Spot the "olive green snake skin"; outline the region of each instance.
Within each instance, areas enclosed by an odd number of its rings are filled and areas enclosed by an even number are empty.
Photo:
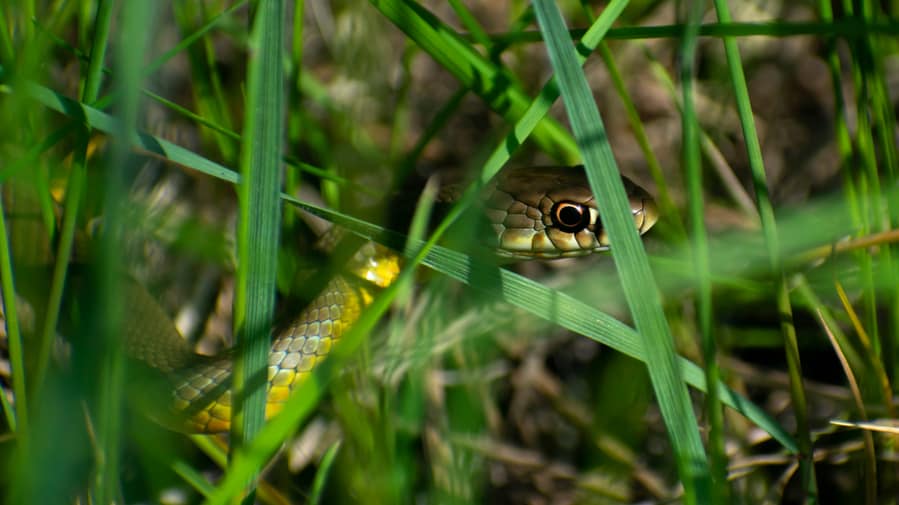
[[[490,244],[498,256],[515,259],[546,259],[584,255],[608,249],[608,241],[583,169],[567,167],[540,167],[504,170],[483,190],[481,211],[496,233]],[[215,433],[229,430],[232,404],[230,388],[233,352],[225,352],[218,356],[199,356],[178,333],[170,319],[146,291],[137,287],[128,291],[129,300],[124,325],[124,349],[127,354],[168,378],[163,394],[167,405],[151,415],[164,425],[180,431],[199,433]],[[392,281],[399,268],[396,256],[389,255],[386,267],[373,259],[374,246],[368,243],[356,254],[346,269],[356,275],[338,275],[329,280],[320,293],[288,325],[281,327],[273,337],[268,362],[266,418],[279,412],[295,387],[324,359],[358,318],[372,298],[377,287],[361,279],[379,278],[382,286]],[[623,177],[635,224],[640,233],[647,231],[657,220],[657,210],[648,192]],[[441,199],[452,200],[459,194],[452,187],[441,191]]]

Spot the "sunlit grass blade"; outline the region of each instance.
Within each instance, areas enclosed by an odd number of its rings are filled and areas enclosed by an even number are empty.
[[[284,89],[283,55],[285,10],[283,1],[273,0],[259,4],[254,23],[250,52],[247,113],[241,151],[241,182],[238,186],[240,209],[237,237],[238,259],[234,307],[234,325],[237,338],[237,352],[232,379],[234,406],[232,413],[232,450],[236,450],[250,442],[265,422],[267,368],[275,300],[280,214],[281,157],[283,141]],[[254,499],[250,488],[245,502],[252,503]],[[254,479],[255,475],[247,475],[248,481]]]
[[[228,182],[237,183],[240,178],[238,173],[234,171],[162,138],[144,133],[138,133],[132,141],[132,148],[163,156],[175,163],[183,165]],[[62,113],[72,119],[86,121],[89,126],[105,133],[115,135],[120,133],[119,125],[114,117],[97,109],[79,102],[47,88],[33,83],[26,83],[23,90],[36,100],[52,110]]]
[[[718,382],[720,375],[716,337],[713,331],[713,306],[710,257],[710,251],[706,228],[704,191],[700,148],[699,121],[697,117],[694,90],[695,67],[698,39],[698,30],[703,12],[703,2],[693,1],[687,8],[685,32],[680,43],[680,63],[679,68],[682,96],[681,100],[682,150],[683,167],[687,189],[692,268],[697,296],[696,301],[697,322],[707,382]],[[704,401],[705,412],[709,420],[709,449],[712,478],[712,499],[716,502],[728,502],[727,475],[727,458],[725,454],[723,416],[720,400],[716,391],[711,391]]]
[[[747,85],[736,40],[731,37],[724,37],[724,44],[726,57],[749,161],[762,230],[771,268],[776,284],[776,305],[781,318],[781,328],[791,383],[790,389],[797,425],[797,437],[802,457],[800,461],[804,491],[811,500],[818,495],[813,457],[811,436],[807,408],[807,401],[802,381],[802,370],[787,280],[783,271],[782,256],[774,210],[767,184],[767,179]],[[726,1],[716,0],[715,5],[719,20],[724,24],[732,21]]]
[[[651,380],[676,456],[679,471],[688,503],[701,503],[709,498],[709,469],[690,399],[682,378],[673,342],[648,262],[636,231],[614,157],[600,117],[584,75],[580,68],[566,27],[557,6],[550,1],[536,0],[533,3],[572,127],[581,152],[592,189],[597,196],[603,223],[613,245],[613,254],[625,295],[641,339]]]

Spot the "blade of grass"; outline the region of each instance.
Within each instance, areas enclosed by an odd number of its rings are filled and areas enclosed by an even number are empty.
[[[303,67],[303,53],[305,1],[301,0],[293,3],[293,10],[291,23],[292,29],[289,36],[291,41],[290,51],[287,56],[289,62],[287,80],[289,84],[286,88],[286,102],[298,104],[302,103],[303,97],[302,87]],[[288,146],[299,145],[304,135],[303,126],[303,111],[298,109],[288,109],[285,120],[286,143]],[[300,174],[293,170],[285,170],[283,189],[290,194],[296,194],[300,189]],[[298,221],[298,217],[291,213],[283,214],[283,230],[287,233],[294,229]]]
[[[34,0],[26,0],[19,4],[19,9],[13,9],[11,11],[21,13],[18,17],[17,29],[20,30],[22,39],[27,40],[31,39],[33,36],[33,27],[32,20],[35,19],[36,7],[37,2]]]
[[[777,37],[793,37],[805,35],[833,35],[851,37],[872,34],[891,36],[899,35],[899,23],[894,21],[867,23],[855,18],[846,18],[831,22],[791,22],[777,21],[755,22],[711,23],[699,25],[699,37],[721,37],[725,36],[742,37],[762,36]],[[631,26],[612,29],[606,38],[610,40],[635,40],[679,38],[683,36],[685,28],[683,24],[650,26]],[[491,35],[492,43],[509,44],[534,43],[542,40],[538,31],[524,31],[519,33]],[[584,29],[572,29],[568,31],[573,40],[583,36]]]
[[[87,166],[86,153],[89,133],[86,128],[80,128],[77,137],[77,146],[69,179],[66,189],[66,199],[60,240],[52,275],[47,308],[43,329],[39,340],[32,389],[39,392],[43,383],[49,363],[53,340],[56,335],[69,261],[71,257],[78,216],[87,176]]]
[[[96,434],[99,454],[94,483],[94,496],[97,503],[111,503],[119,500],[119,487],[123,398],[124,394],[124,367],[120,335],[123,299],[120,295],[121,267],[121,237],[124,226],[125,182],[129,166],[131,139],[135,136],[139,110],[141,68],[147,50],[155,12],[155,4],[151,2],[134,2],[122,10],[121,31],[117,42],[120,50],[117,55],[118,78],[116,85],[121,89],[120,118],[118,125],[122,135],[113,140],[109,162],[104,168],[104,232],[101,238],[95,271],[96,301],[89,313],[90,329],[96,329],[100,348],[97,380],[99,389],[97,395]]]
[[[683,166],[688,195],[688,206],[690,230],[690,240],[697,297],[697,315],[706,379],[708,383],[717,383],[720,378],[720,371],[717,358],[717,344],[713,330],[713,309],[709,245],[705,224],[705,208],[700,151],[699,120],[696,116],[693,86],[698,30],[704,9],[704,2],[694,1],[687,6],[686,28],[680,47],[680,72],[682,91],[682,146]],[[720,503],[728,502],[727,475],[728,468],[724,445],[723,413],[719,398],[715,391],[710,391],[705,400],[705,411],[709,421],[709,450],[711,462],[713,501]]]
[[[787,282],[781,260],[782,256],[775,217],[767,186],[767,180],[747,85],[736,40],[731,37],[724,37],[726,59],[733,87],[750,166],[762,230],[770,263],[770,270],[776,281],[776,303],[781,319],[781,330],[783,335],[785,352],[791,381],[790,390],[796,419],[800,454],[800,465],[803,482],[802,488],[808,502],[817,502],[818,495],[813,458],[812,445],[805,392],[802,383],[802,371]],[[720,22],[727,23],[731,21],[728,5],[724,0],[715,0],[715,6]]]
[[[237,183],[240,178],[238,173],[217,163],[211,161],[167,140],[141,132],[137,132],[134,138],[130,140],[132,148],[149,152],[163,157],[176,163],[228,182]],[[105,133],[117,136],[121,134],[120,125],[114,117],[88,105],[80,103],[50,89],[30,82],[24,86],[26,92],[38,101],[51,109],[64,114],[72,119],[86,121],[89,126]]]
[[[240,0],[210,19],[202,26],[189,35],[180,40],[180,42],[149,63],[143,70],[145,79],[150,77],[158,71],[162,66],[181,52],[186,50],[217,26],[222,23],[232,14],[247,4],[250,0]],[[117,99],[117,95],[113,92],[97,98],[89,102],[101,109],[105,109]],[[77,56],[84,58],[84,56],[78,48],[69,46],[64,40],[58,39],[57,43]],[[199,115],[197,120],[205,123],[214,129],[219,128],[225,129]],[[155,99],[162,99],[145,88],[143,91]],[[109,69],[103,68],[102,72],[109,74]]]
[[[315,476],[310,494],[309,501],[310,505],[316,505],[321,502],[322,497],[328,477],[333,469],[336,458],[341,446],[341,442],[337,441],[326,451],[322,458]]]
[[[893,134],[896,130],[896,120],[890,95],[887,74],[884,63],[895,50],[895,46],[892,40],[868,34],[867,39],[871,48],[874,73],[872,96],[873,102],[871,115],[880,149],[880,162],[881,172],[885,173],[884,186],[889,187],[894,186],[899,178],[899,154]],[[895,370],[898,362],[896,357],[899,346],[899,265],[896,260],[899,255],[899,248],[894,246],[883,251],[885,262],[889,265],[888,274],[892,279],[892,285],[896,287],[886,293],[887,302],[883,304],[892,308],[891,330],[881,332],[881,354],[875,358],[883,360],[883,367],[889,370]],[[885,212],[878,221],[881,227],[880,231],[888,230],[894,227],[899,220],[894,217],[899,206],[895,201],[887,199],[883,203]],[[875,23],[885,15],[879,10],[875,10],[868,22]]]
[[[568,115],[583,158],[590,185],[597,197],[604,226],[613,245],[612,253],[627,301],[640,336],[650,377],[677,459],[679,472],[687,503],[705,503],[710,497],[710,478],[708,465],[688,392],[681,375],[677,356],[655,283],[632,217],[614,157],[599,114],[557,5],[547,0],[534,0],[533,4]]]
[[[238,187],[240,209],[238,234],[238,264],[233,312],[237,351],[232,379],[232,388],[235,408],[232,412],[232,455],[255,437],[265,422],[267,368],[275,300],[280,213],[281,154],[283,150],[284,85],[283,56],[285,8],[282,0],[270,0],[258,3],[250,46],[247,116],[241,151],[241,182]],[[243,486],[250,485],[243,503],[253,503],[256,474],[249,474]]]
[[[9,350],[9,358],[13,381],[13,391],[16,403],[13,416],[8,415],[13,409],[4,402],[4,410],[10,423],[10,430],[16,434],[19,454],[24,456],[29,454],[28,432],[30,425],[28,418],[28,404],[26,388],[23,346],[22,337],[19,325],[16,303],[17,298],[13,273],[11,253],[4,214],[6,209],[0,212],[0,275],[3,303],[3,313],[5,320]]]
[[[888,231],[897,220],[890,218],[889,209],[897,209],[896,202],[881,198],[881,176],[885,185],[894,185],[899,171],[899,158],[894,136],[896,125],[892,102],[889,96],[887,79],[883,63],[890,52],[895,50],[887,45],[887,39],[880,38],[873,34],[866,34],[859,38],[858,66],[865,88],[860,94],[859,111],[867,109],[866,118],[859,118],[859,136],[865,135],[866,143],[859,142],[860,151],[862,146],[871,146],[871,154],[864,153],[865,165],[867,169],[873,213],[872,220],[875,231]],[[886,368],[893,369],[895,365],[897,342],[899,338],[899,323],[889,331],[880,332],[878,326],[879,320],[876,307],[870,319],[872,325],[869,330],[876,359],[884,361]],[[887,266],[886,271],[895,279],[899,273],[896,266],[896,247],[881,251],[882,260]],[[884,16],[875,5],[869,4],[860,10],[866,24],[875,23]],[[881,299],[881,305],[899,308],[899,287],[884,293],[886,300]],[[893,322],[899,322],[899,311],[893,310]],[[875,304],[875,298],[871,296],[870,304]]]
[[[186,49],[221,23],[225,22],[230,15],[235,13],[249,3],[249,0],[238,0],[217,15],[213,16],[204,24],[187,36],[182,38],[176,45],[168,50],[148,64],[144,71],[146,76],[150,76],[158,70],[168,61],[180,52]]]
[[[558,96],[557,92],[546,104],[539,98],[532,102],[522,116],[517,122],[516,126],[506,138],[494,151],[485,171],[489,173],[502,166],[515,149],[509,146],[520,146],[533,129],[546,114],[553,100]],[[403,180],[407,174],[412,173],[415,164],[427,145],[447,123],[469,91],[467,87],[462,87],[454,93],[438,111],[414,146],[403,158],[397,172],[399,180]],[[608,19],[614,19],[620,12],[619,5],[624,5],[627,1],[615,0],[604,10],[603,18]],[[499,59],[505,46],[499,44],[495,45],[491,43],[487,46],[489,50],[488,58],[492,61]],[[531,16],[524,12],[511,28],[518,31],[531,22]],[[608,26],[601,23],[597,26],[608,28]],[[525,129],[520,127],[524,124],[529,124]]]
[[[196,470],[187,462],[180,460],[176,460],[171,465],[172,471],[180,477],[195,490],[204,496],[208,496],[211,492],[213,488],[206,478],[200,472]]]
[[[852,369],[830,327],[828,327],[820,310],[818,316],[820,322],[838,359],[849,384],[853,400],[862,422],[867,422],[868,418],[859,384]],[[869,431],[863,431],[863,437],[865,452],[864,460],[865,500],[866,504],[871,505],[878,503],[877,494],[877,471],[875,449],[873,437]]]
[[[448,0],[451,7],[467,31],[468,36],[476,42],[484,47],[490,47],[492,44],[486,32],[469,9],[458,0]]]
[[[871,99],[870,82],[874,79],[870,52],[867,45],[867,37],[861,36],[847,40],[855,64],[850,67],[855,87],[855,115],[856,121],[854,158],[858,162],[846,165],[850,171],[849,175],[855,180],[860,198],[856,200],[862,234],[867,234],[879,228],[883,219],[882,204],[879,200],[880,184],[878,161],[874,139],[872,111],[869,106]],[[877,294],[874,288],[873,259],[868,253],[859,253],[857,258],[865,283],[861,304],[865,316],[866,326],[872,337],[875,353],[880,356],[879,321],[877,315]],[[867,10],[862,4],[850,5],[844,1],[846,9],[845,15],[863,19]]]

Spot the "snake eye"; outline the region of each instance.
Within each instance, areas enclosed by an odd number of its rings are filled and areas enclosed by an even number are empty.
[[[568,201],[562,201],[554,204],[551,210],[551,217],[553,224],[563,232],[572,233],[576,233],[586,228],[590,225],[590,214],[589,210],[585,205]]]

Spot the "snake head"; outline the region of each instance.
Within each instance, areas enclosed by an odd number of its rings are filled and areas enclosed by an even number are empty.
[[[582,167],[537,167],[502,171],[486,190],[484,212],[495,233],[496,241],[494,245],[499,256],[514,259],[546,259],[581,256],[609,249],[609,242],[592,192]],[[649,230],[658,219],[658,210],[652,197],[642,188],[626,178],[622,177],[636,227],[641,234]]]

